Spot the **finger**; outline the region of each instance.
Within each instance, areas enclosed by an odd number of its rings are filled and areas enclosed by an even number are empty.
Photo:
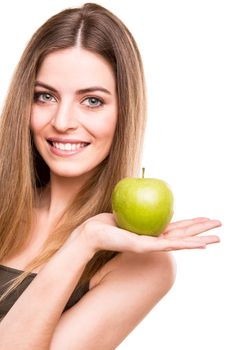
[[[153,248],[154,251],[171,251],[175,250],[192,249],[202,249],[206,247],[206,243],[198,240],[184,240],[176,239],[178,240],[168,241],[163,240],[156,242],[156,243]],[[152,248],[152,244],[151,247],[149,248]]]
[[[167,231],[174,229],[179,228],[185,227],[196,223],[208,221],[209,219],[210,218],[202,217],[198,217],[198,218],[182,220],[181,221],[173,222],[167,225],[166,230]]]
[[[210,235],[206,236],[192,237],[184,238],[184,240],[189,241],[194,241],[202,243],[208,245],[208,244],[219,243],[220,241],[220,240],[219,236],[215,235]]]
[[[191,249],[198,249],[205,248],[206,246],[205,242],[204,242],[197,240],[189,240],[177,239],[171,240],[159,239],[154,237],[154,240],[151,236],[151,241],[147,240],[135,241],[133,245],[131,245],[131,249],[136,252],[139,253],[151,252],[156,251],[170,251],[174,250]]]
[[[177,228],[166,233],[168,237],[169,236],[178,237],[183,237],[194,236],[207,231],[221,226],[221,222],[218,220],[209,220],[207,221],[200,222],[198,223],[192,224],[189,226],[181,228]]]
[[[173,250],[194,249],[202,249],[206,248],[207,245],[217,243],[220,241],[218,236],[201,236],[203,237],[198,237],[192,238],[190,237],[185,239],[163,240],[156,242],[156,248],[160,250],[169,251]]]
[[[205,248],[208,244],[212,244],[217,243],[220,241],[219,237],[214,235],[210,236],[192,237],[166,239],[159,237],[137,236],[133,235],[131,238],[132,240],[130,249],[132,249],[132,251],[139,252],[165,251],[177,250],[188,249],[200,249]]]

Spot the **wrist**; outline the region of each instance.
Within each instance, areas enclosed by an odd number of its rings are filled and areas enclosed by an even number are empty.
[[[63,250],[67,250],[74,258],[78,256],[79,258],[81,257],[86,263],[91,260],[94,255],[96,252],[94,248],[90,243],[84,232],[83,233],[84,229],[79,228],[72,232],[72,233],[64,244],[61,249]]]

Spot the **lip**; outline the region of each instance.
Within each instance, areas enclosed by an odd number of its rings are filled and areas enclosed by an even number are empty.
[[[50,152],[55,155],[60,157],[65,158],[73,156],[83,152],[87,147],[88,149],[89,143],[87,145],[76,150],[62,150],[53,146],[53,145],[47,142]],[[77,141],[77,140],[73,143],[82,142],[84,141]],[[69,141],[68,143],[72,143],[72,142]],[[50,142],[52,140],[50,139],[49,139]],[[48,141],[48,139],[46,140]],[[65,142],[64,140],[63,142]]]
[[[72,144],[77,143],[85,143],[90,144],[90,142],[82,140],[76,139],[71,139],[59,137],[50,137],[46,139],[48,140],[47,141],[51,142],[64,143],[68,143]]]

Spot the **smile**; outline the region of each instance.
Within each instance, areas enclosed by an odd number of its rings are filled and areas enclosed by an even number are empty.
[[[85,143],[62,143],[52,142],[52,146],[58,149],[68,151],[73,150],[77,150],[81,148],[85,147],[89,144]]]
[[[54,154],[58,156],[66,157],[67,156],[71,156],[75,154],[79,153],[85,149],[89,144],[90,143],[82,142],[73,143],[57,142],[47,140],[50,146],[50,151]]]

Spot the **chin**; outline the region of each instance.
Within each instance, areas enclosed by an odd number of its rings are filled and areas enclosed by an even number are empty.
[[[72,167],[68,167],[67,165],[63,167],[62,167],[50,168],[50,172],[57,177],[70,178],[77,178],[81,177],[86,176],[94,170],[96,168],[88,167],[83,168],[85,167],[80,168],[76,167],[77,168]]]

